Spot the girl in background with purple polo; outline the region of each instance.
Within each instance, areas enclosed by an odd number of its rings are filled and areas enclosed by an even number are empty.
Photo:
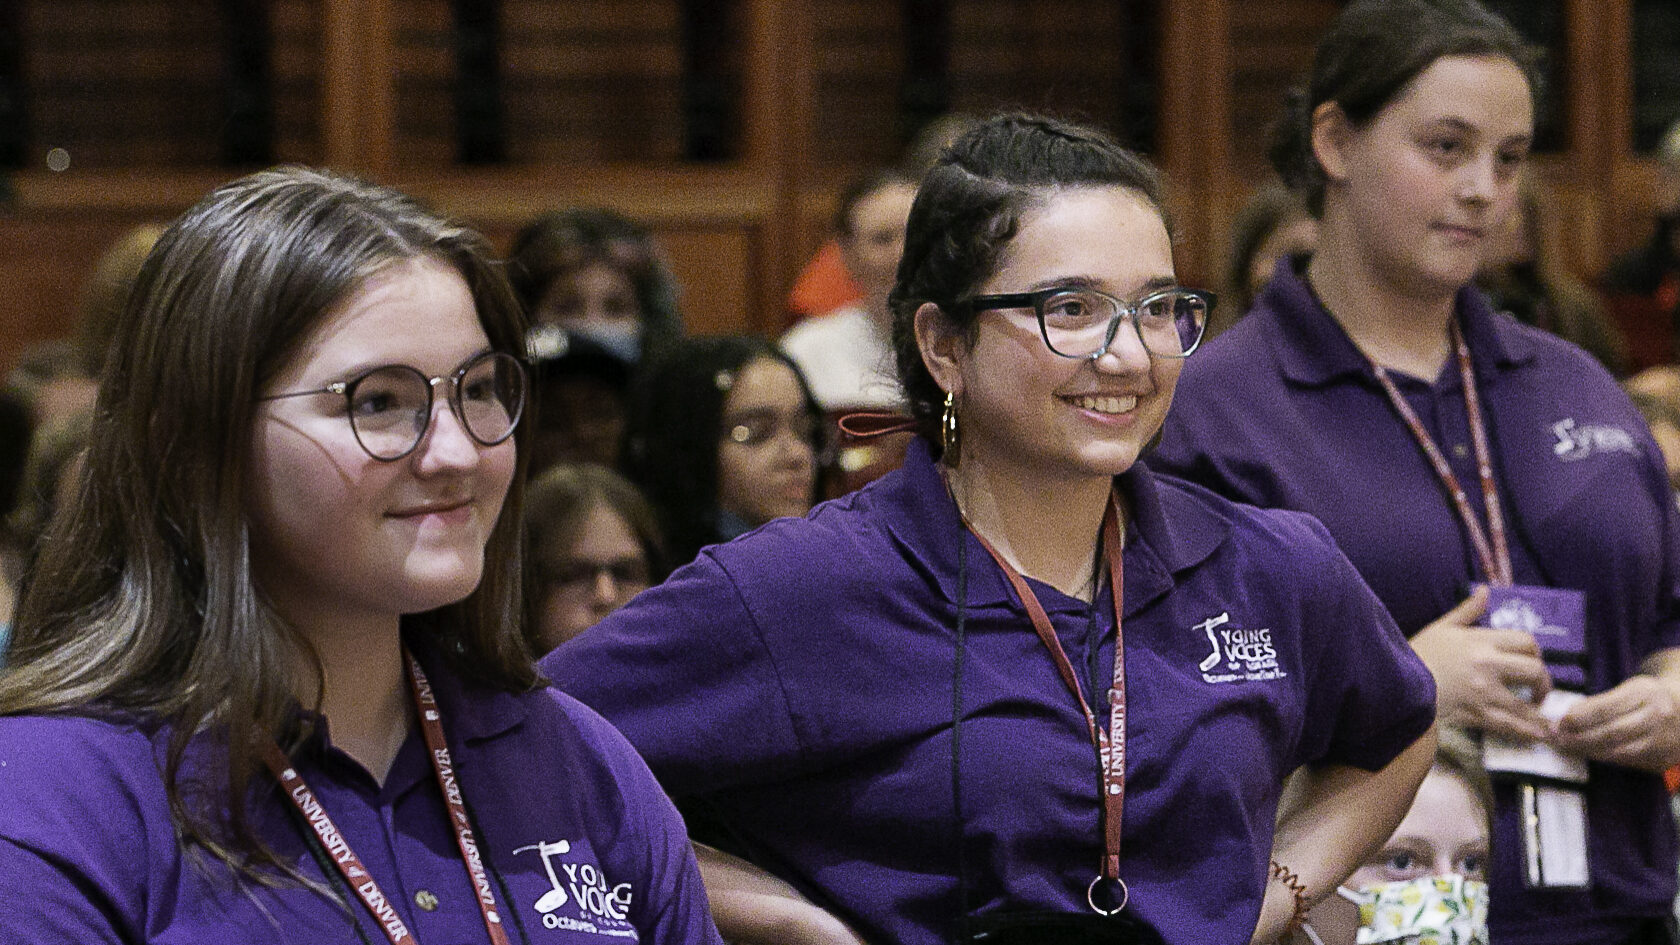
[[[255,174],[215,190],[163,233],[144,265],[112,344],[76,499],[51,525],[17,611],[15,645],[0,687],[0,939],[8,942],[255,943],[719,941],[681,820],[629,745],[593,712],[541,684],[522,631],[519,422],[526,400],[523,313],[484,240],[389,190],[294,167]]]
[[[1394,616],[1438,681],[1441,721],[1479,731],[1498,785],[1490,887],[1493,941],[1553,945],[1671,942],[1678,841],[1659,772],[1680,760],[1680,527],[1659,453],[1638,413],[1607,372],[1583,350],[1493,311],[1471,282],[1517,198],[1531,139],[1537,88],[1534,53],[1508,24],[1471,0],[1357,0],[1339,15],[1319,45],[1310,83],[1292,98],[1271,157],[1320,218],[1318,250],[1281,268],[1248,316],[1187,367],[1179,409],[1151,463],[1253,504],[1304,510],[1320,518]]]
[[[1303,515],[1252,510],[1150,472],[1136,461],[1163,425],[1181,367],[1199,343],[1213,298],[1177,282],[1160,179],[1149,165],[1094,129],[1018,114],[990,119],[962,136],[925,178],[914,201],[893,297],[897,367],[917,435],[903,467],[853,493],[717,546],[543,660],[558,685],[599,709],[631,738],[688,814],[692,833],[725,851],[702,856],[719,926],[735,941],[1167,943],[1272,942],[1328,893],[1399,823],[1433,754],[1433,685],[1390,619],[1316,523]],[[1305,767],[1297,792],[1283,799],[1284,778]]]

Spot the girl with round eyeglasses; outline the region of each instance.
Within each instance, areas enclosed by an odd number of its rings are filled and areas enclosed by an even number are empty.
[[[523,629],[520,422],[526,402],[523,313],[484,240],[392,191],[320,171],[286,167],[235,180],[208,195],[164,232],[145,264],[112,347],[75,501],[53,524],[18,612],[10,666],[0,680],[0,932],[5,941],[144,942],[597,942],[601,934],[661,943],[719,942],[681,819],[627,742],[585,707],[541,684]]]
[[[735,941],[771,940],[781,928],[831,942],[1271,942],[1368,855],[1401,818],[1434,750],[1432,683],[1383,610],[1316,523],[1296,514],[1255,511],[1150,472],[1137,460],[1163,428],[1182,366],[1193,360],[1213,297],[1177,282],[1161,184],[1150,166],[1098,131],[1042,117],[1006,114],[981,123],[950,148],[916,194],[893,296],[898,372],[917,437],[902,468],[853,493],[714,548],[542,662],[557,684],[600,710],[630,737],[687,814],[701,854],[719,925]],[[1300,790],[1285,802],[1284,777],[1305,768]]]

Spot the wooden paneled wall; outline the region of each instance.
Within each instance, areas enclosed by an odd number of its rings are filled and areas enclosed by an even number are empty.
[[[1181,232],[1180,271],[1191,282],[1215,278],[1230,215],[1264,173],[1263,140],[1285,86],[1307,65],[1317,33],[1341,4],[1328,0],[727,0],[696,8],[690,0],[502,0],[495,57],[504,161],[463,164],[457,141],[457,4],[444,0],[14,0],[23,10],[28,163],[13,176],[14,203],[0,219],[0,371],[29,343],[68,332],[81,278],[101,249],[132,223],[170,218],[211,186],[241,171],[220,165],[228,141],[222,73],[229,25],[241,10],[261,11],[261,29],[247,31],[267,47],[271,160],[323,163],[403,187],[483,227],[502,245],[520,223],[541,210],[574,203],[601,203],[647,221],[662,241],[685,288],[684,309],[692,331],[774,331],[784,323],[779,305],[795,273],[824,235],[837,189],[857,170],[894,159],[910,131],[908,116],[936,105],[977,112],[1009,105],[1051,109],[1096,121],[1148,149],[1173,180]],[[1630,0],[1559,0],[1567,18],[1564,148],[1536,161],[1537,172],[1557,192],[1566,247],[1577,270],[1588,276],[1642,237],[1650,217],[1652,166],[1632,149]],[[686,161],[684,14],[716,9],[728,61],[711,64],[732,136],[723,160]],[[68,169],[47,170],[45,152],[59,146],[69,154]],[[928,69],[943,70],[944,85],[924,82]]]

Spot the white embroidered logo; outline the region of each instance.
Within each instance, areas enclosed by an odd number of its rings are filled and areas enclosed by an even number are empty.
[[[1507,600],[1488,617],[1488,625],[1493,628],[1522,630],[1532,635],[1540,633],[1546,624],[1540,614],[1526,601],[1515,597]]]
[[[514,854],[535,850],[539,853],[552,888],[536,900],[532,907],[541,915],[544,928],[561,929],[635,939],[639,937],[628,921],[628,911],[634,895],[630,883],[611,885],[594,863],[572,863],[562,858],[559,862],[560,872],[555,871],[555,859],[571,852],[571,843],[565,840],[527,845],[513,850]],[[576,914],[571,910],[560,911],[569,903],[574,905]]]
[[[1231,618],[1227,611],[1197,624],[1193,627],[1205,634],[1211,647],[1211,653],[1197,665],[1205,682],[1209,684],[1280,679],[1288,675],[1280,667],[1270,628],[1254,629],[1226,628]]]
[[[1579,424],[1572,418],[1565,418],[1554,423],[1551,429],[1557,440],[1553,445],[1554,454],[1563,461],[1577,461],[1596,454],[1619,452],[1635,454],[1639,452],[1635,439],[1628,431],[1614,425]]]

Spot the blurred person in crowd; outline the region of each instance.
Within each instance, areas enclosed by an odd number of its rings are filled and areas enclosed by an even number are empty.
[[[32,424],[37,431],[53,428],[92,408],[97,389],[97,379],[89,373],[82,348],[73,341],[58,339],[34,344],[24,351],[17,364],[6,376],[4,390],[25,404],[30,411]]]
[[[680,817],[623,738],[577,702],[540,683],[525,634],[518,423],[525,400],[523,314],[486,240],[392,191],[320,171],[283,167],[226,183],[190,209],[158,239],[111,344],[77,499],[54,517],[17,611],[8,667],[0,685],[0,941],[78,942],[510,942],[573,929],[665,944],[720,943]],[[560,876],[589,877],[565,890]]]
[[[84,282],[76,314],[76,332],[74,337],[41,342],[28,348],[6,379],[6,389],[29,405],[39,430],[50,430],[91,409],[106,348],[121,318],[128,295],[142,263],[163,229],[159,224],[143,224],[128,231],[103,252]]]
[[[1673,366],[1660,366],[1647,369],[1628,379],[1624,384],[1633,402],[1648,423],[1653,437],[1663,457],[1671,486],[1680,496],[1680,368]]]
[[[840,434],[836,424],[847,412],[897,409],[903,398],[897,382],[891,341],[892,315],[887,302],[903,246],[904,226],[915,191],[914,181],[900,170],[887,167],[861,175],[845,190],[835,221],[838,242],[848,271],[863,294],[852,304],[800,321],[781,338],[780,347],[799,365],[828,418],[830,434]],[[839,435],[833,495],[851,491],[897,467],[902,461],[909,436],[878,436],[859,440]]]
[[[527,489],[525,514],[528,548],[534,580],[530,593],[537,616],[531,627],[533,651],[541,655],[577,635],[629,601],[636,594],[665,577],[664,561],[656,518],[647,502],[633,485],[613,471],[593,464],[559,464],[532,479]]]
[[[1483,265],[1475,282],[1487,294],[1493,307],[1582,347],[1614,375],[1624,375],[1628,360],[1625,340],[1608,315],[1599,296],[1568,270],[1557,242],[1557,232],[1549,209],[1555,202],[1538,179],[1526,174],[1514,210],[1491,236]]]
[[[23,566],[23,546],[10,525],[10,516],[20,494],[25,473],[27,455],[33,427],[30,411],[17,396],[0,391],[0,665],[2,665]]]
[[[720,336],[677,339],[641,366],[632,387],[622,470],[650,501],[658,518],[670,566],[686,564],[706,545],[727,541],[780,517],[804,515],[821,495],[827,441],[821,411],[797,365],[775,346],[752,336]]]
[[[533,350],[539,352],[556,346],[550,337],[560,329],[582,335],[608,348],[626,363],[636,364],[645,353],[682,334],[677,285],[651,235],[643,226],[605,208],[586,207],[547,212],[523,227],[513,239],[508,266],[509,277],[526,308],[531,324]]]
[[[787,310],[791,322],[801,318],[816,317],[857,305],[867,297],[867,288],[859,283],[850,269],[839,236],[835,235],[822,245],[798,276],[787,300]],[[896,165],[900,172],[914,185],[939,158],[944,149],[978,122],[974,116],[959,111],[937,116],[921,126],[906,146]]]
[[[1630,377],[1623,383],[1630,391],[1680,403],[1680,365],[1667,364],[1646,369]]]
[[[34,427],[32,414],[27,404],[15,393],[0,389],[0,521],[7,517],[16,505],[21,492],[27,465],[27,456]]]
[[[1602,287],[1609,312],[1627,338],[1630,359],[1627,370],[1636,372],[1652,366],[1680,361],[1680,260],[1680,119],[1666,131],[1657,151],[1656,222],[1646,244],[1615,259],[1603,277]]]
[[[1337,888],[1337,893],[1316,906],[1289,945],[1354,945],[1358,942],[1403,945],[1489,945],[1487,925],[1488,899],[1486,881],[1490,855],[1490,825],[1494,803],[1492,786],[1474,739],[1457,729],[1441,728],[1435,760],[1405,817],[1393,835]]]
[[[1232,223],[1230,253],[1227,258],[1221,303],[1210,322],[1209,338],[1216,336],[1244,315],[1260,291],[1271,278],[1280,260],[1311,253],[1316,243],[1317,222],[1298,195],[1272,180],[1260,186],[1243,204]]]
[[[1433,757],[1433,683],[1382,607],[1318,525],[1303,515],[1244,507],[1151,472],[1137,460],[1165,422],[1179,372],[1200,343],[1212,297],[1177,280],[1161,182],[1153,167],[1100,131],[1040,116],[1002,115],[974,127],[921,180],[893,293],[895,353],[916,436],[903,466],[860,490],[711,549],[543,660],[555,683],[599,709],[635,742],[687,811],[696,834],[742,859],[702,858],[719,923],[732,938],[758,942],[760,926],[784,922],[779,941],[934,943],[1271,943],[1399,824]],[[1283,805],[1284,778],[1300,770],[1302,789]]]
[[[803,371],[820,406],[832,413],[850,409],[895,407],[902,401],[894,370],[891,340],[892,320],[888,300],[903,247],[905,223],[916,190],[913,180],[896,169],[881,169],[860,176],[845,190],[835,220],[835,231],[847,268],[863,294],[855,303],[804,320],[785,333],[778,344]]]
[[[533,335],[529,353],[533,377],[533,393],[530,467],[533,478],[557,463],[588,463],[614,468],[619,464],[628,408],[627,401],[634,368],[617,351],[581,333],[563,330],[546,330]]]
[[[93,424],[92,410],[87,410],[64,419],[54,426],[36,431],[29,445],[20,488],[8,521],[11,533],[20,548],[25,572],[29,572],[41,550],[41,543],[55,515],[72,504],[79,490],[83,456],[87,447]]]
[[[1248,315],[1185,368],[1178,410],[1150,462],[1238,501],[1316,515],[1383,601],[1436,679],[1440,721],[1510,746],[1497,779],[1490,919],[1495,940],[1530,945],[1668,945],[1680,847],[1660,774],[1680,758],[1680,522],[1659,451],[1616,379],[1583,349],[1493,310],[1474,283],[1493,238],[1515,207],[1532,140],[1539,79],[1538,54],[1508,22],[1474,0],[1354,0],[1339,13],[1319,43],[1309,80],[1292,92],[1270,156],[1276,169],[1320,217],[1319,247],[1310,258],[1279,269]]]

